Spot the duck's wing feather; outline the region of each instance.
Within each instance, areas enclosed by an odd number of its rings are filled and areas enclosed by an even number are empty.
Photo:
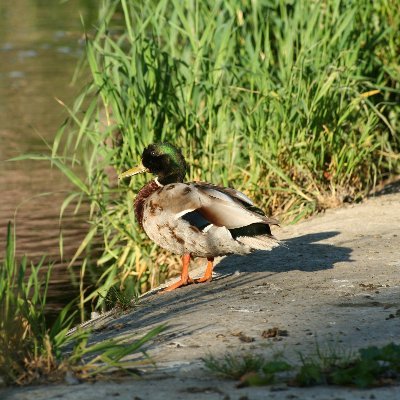
[[[239,191],[233,188],[219,186],[205,182],[194,182],[193,185],[197,188],[206,192],[211,196],[230,201],[233,201],[252,206],[254,205],[251,199],[249,199],[246,195]]]
[[[224,188],[206,183],[200,182],[195,182],[190,184],[181,184],[170,191],[174,193],[174,199],[171,198],[170,209],[174,210],[175,218],[181,218],[187,221],[192,225],[201,230],[205,229],[210,225],[225,227],[228,229],[234,229],[256,224],[265,224],[278,225],[278,220],[265,216],[261,210],[254,206],[250,199],[242,193],[230,188]],[[168,186],[163,189],[167,192]]]
[[[262,210],[255,206],[249,198],[241,192],[232,188],[222,187],[202,182],[197,182],[193,185],[203,194],[202,201],[203,205],[200,212],[210,214],[211,218],[219,220],[229,229],[242,227],[256,223],[261,223],[275,225],[279,224],[278,220],[266,216]]]

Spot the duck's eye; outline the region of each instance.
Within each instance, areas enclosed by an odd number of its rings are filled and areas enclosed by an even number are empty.
[[[151,153],[151,156],[155,156],[154,157],[156,156],[156,152],[155,151],[151,151],[150,155]]]

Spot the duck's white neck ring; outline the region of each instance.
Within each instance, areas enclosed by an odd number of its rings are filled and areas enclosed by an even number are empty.
[[[158,181],[158,177],[156,177],[155,180],[154,180],[159,187],[163,187],[165,185],[163,185]]]

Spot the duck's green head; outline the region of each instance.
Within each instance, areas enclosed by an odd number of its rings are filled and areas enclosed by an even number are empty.
[[[183,182],[186,171],[186,163],[181,151],[171,144],[166,142],[164,143],[158,143],[152,144],[145,148],[142,154],[142,164],[123,173],[119,177],[120,179],[138,174],[144,172],[149,172],[155,175],[160,183],[163,185],[176,182]]]

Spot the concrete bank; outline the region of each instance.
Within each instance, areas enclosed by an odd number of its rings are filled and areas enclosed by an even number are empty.
[[[138,380],[130,378],[114,381],[0,390],[0,398],[5,400],[82,399],[88,400],[105,398],[128,399],[284,399],[397,399],[400,393],[400,386],[366,390],[331,387],[320,387],[304,389],[281,386],[247,388],[237,389],[234,382],[221,379],[205,369],[201,358],[207,355],[222,356],[228,352],[240,354],[251,352],[270,357],[281,350],[292,363],[299,362],[298,354],[313,354],[317,346],[348,350],[400,341],[400,194],[396,193],[369,199],[363,203],[332,210],[296,225],[275,229],[276,236],[285,241],[285,245],[270,252],[258,252],[245,257],[232,256],[221,259],[215,269],[216,275],[212,283],[200,285],[192,285],[167,294],[150,293],[142,297],[138,306],[127,314],[103,316],[89,324],[94,328],[93,339],[97,341],[123,336],[129,341],[142,336],[152,328],[165,323],[169,327],[146,349],[158,367],[144,367],[144,377]],[[268,338],[266,332],[277,327],[283,334]],[[193,270],[193,276],[202,274],[204,268]]]

